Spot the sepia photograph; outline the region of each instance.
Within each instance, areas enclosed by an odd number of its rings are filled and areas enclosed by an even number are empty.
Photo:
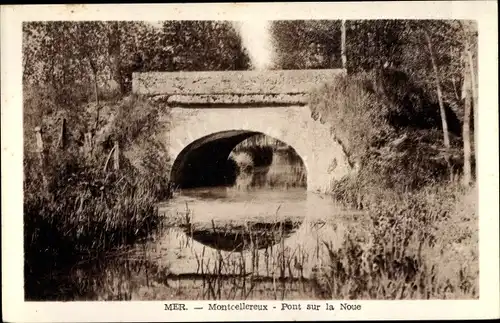
[[[209,301],[204,309],[226,310],[224,301],[258,301],[278,301],[275,310],[305,310],[305,305],[293,301],[320,301],[322,311],[328,311],[332,300],[358,301],[367,300],[478,300],[484,297],[480,288],[478,162],[477,149],[480,105],[478,20],[470,19],[258,19],[255,15],[237,19],[134,19],[130,20],[60,19],[23,21],[21,27],[22,99],[22,218],[23,296],[25,302],[160,301],[166,305],[176,301]],[[341,310],[362,309],[346,302]]]
[[[473,21],[348,20],[280,20],[260,23],[240,21],[30,22],[23,25],[24,170],[25,298],[31,300],[274,299],[473,299],[479,297],[477,198],[474,182],[474,102],[477,98],[476,77],[477,27]]]

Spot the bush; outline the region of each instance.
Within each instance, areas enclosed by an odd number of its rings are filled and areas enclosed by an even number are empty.
[[[361,76],[341,76],[334,82],[330,84],[326,84],[321,88],[311,94],[310,101],[310,106],[313,118],[318,119],[323,123],[329,123],[332,127],[332,131],[336,138],[341,143],[352,160],[356,160],[362,157],[365,152],[371,147],[375,147],[388,140],[396,136],[395,130],[388,122],[387,117],[390,107],[374,93],[366,89],[366,80]]]
[[[114,107],[115,115],[112,122],[109,124],[107,132],[103,133],[101,141],[118,141],[124,156],[133,168],[143,176],[147,176],[153,179],[166,188],[169,179],[170,167],[170,162],[164,135],[169,125],[169,119],[168,110],[160,106],[151,104],[148,100],[135,96],[129,96],[121,101]]]
[[[441,122],[437,106],[401,72],[384,70],[379,72],[345,76],[313,93],[311,97],[311,109],[313,117],[331,125],[333,134],[343,146],[353,165],[357,166],[357,173],[334,183],[332,193],[335,199],[348,206],[366,210],[370,217],[369,242],[359,241],[352,233],[337,251],[329,245],[330,262],[317,276],[317,282],[324,295],[330,298],[422,299],[435,298],[478,298],[477,191],[464,189],[456,182],[462,162],[461,144],[459,136],[460,126],[456,116],[448,109],[447,114],[451,135],[451,149],[445,150],[442,144]]]
[[[362,208],[368,199],[382,190],[389,189],[403,192],[420,188],[449,179],[450,172],[456,173],[460,168],[462,161],[460,146],[460,138],[452,135],[452,148],[446,152],[441,143],[440,117],[436,106],[427,98],[423,92],[413,86],[410,81],[388,71],[377,73],[366,73],[344,76],[311,94],[310,105],[313,117],[332,126],[332,132],[340,144],[344,147],[352,165],[358,169],[356,175],[333,183],[333,194],[337,199],[350,205]],[[449,112],[449,120],[455,120],[455,116]]]
[[[168,174],[164,172],[165,165],[149,163],[153,158],[151,151],[160,152],[164,147],[148,137],[143,140],[144,131],[138,130],[134,136],[130,129],[140,123],[131,115],[117,114],[119,125],[114,133],[116,140],[125,151],[138,143],[146,147],[142,155],[137,156],[144,168],[135,167],[127,158],[122,158],[119,170],[113,171],[103,169],[111,148],[98,143],[107,134],[103,132],[95,136],[98,145],[93,152],[92,158],[88,158],[78,145],[70,145],[64,150],[57,148],[51,140],[46,143],[42,167],[38,156],[26,146],[25,153],[25,212],[27,228],[26,234],[30,235],[30,225],[38,221],[44,221],[59,233],[55,234],[63,239],[69,239],[75,250],[86,249],[105,249],[105,245],[125,244],[129,239],[122,234],[128,231],[137,233],[142,230],[143,225],[155,225],[156,208],[155,204],[158,199],[169,197]],[[150,113],[146,112],[146,116],[138,120],[148,120],[141,125],[154,129],[155,123],[149,119]],[[136,105],[139,101],[134,99],[123,102],[121,107],[143,106]],[[102,236],[104,240],[94,239]],[[120,237],[116,232],[122,232]],[[33,230],[38,231],[34,225]]]
[[[25,141],[24,180],[24,233],[26,292],[27,297],[37,297],[44,276],[59,268],[72,264],[82,258],[96,257],[105,251],[131,244],[150,235],[160,226],[162,217],[158,214],[157,201],[170,198],[171,192],[168,181],[168,167],[159,157],[166,149],[153,135],[161,125],[157,111],[147,106],[145,102],[137,98],[129,98],[119,102],[105,103],[101,106],[99,127],[94,133],[94,148],[91,154],[84,152],[78,136],[68,135],[65,149],[57,148],[57,136],[60,129],[56,121],[62,115],[73,121],[78,119],[84,123],[92,123],[94,119],[93,111],[76,117],[71,113],[80,110],[69,110],[54,104],[52,113],[46,113],[45,118],[25,120],[42,126],[45,152],[41,156],[33,151],[34,145],[33,139]],[[112,170],[111,165],[104,167],[115,141],[119,143],[122,154],[119,170]],[[85,130],[80,121],[77,126]],[[32,106],[36,100],[27,102]],[[88,107],[79,109],[88,112]],[[135,152],[131,159],[130,150]],[[27,138],[34,136],[28,133]]]

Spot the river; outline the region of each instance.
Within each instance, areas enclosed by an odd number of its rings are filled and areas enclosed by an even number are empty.
[[[182,190],[168,201],[159,204],[159,209],[165,220],[163,227],[157,234],[129,249],[114,252],[103,259],[81,262],[57,278],[60,287],[55,298],[61,300],[150,300],[255,299],[311,299],[328,298],[318,285],[317,271],[328,264],[328,250],[336,250],[343,242],[346,234],[356,227],[357,233],[362,225],[364,215],[340,208],[329,197],[307,192],[304,188],[281,189],[258,189],[240,190],[229,187]]]

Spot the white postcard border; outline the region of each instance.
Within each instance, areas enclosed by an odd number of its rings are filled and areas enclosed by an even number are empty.
[[[3,6],[1,14],[2,28],[1,34],[2,116],[2,287],[4,320],[32,322],[93,321],[148,321],[287,320],[426,319],[499,318],[499,265],[498,132],[498,62],[497,3],[492,1],[436,2],[299,3],[211,4],[168,5],[72,5],[50,6]],[[480,299],[471,301],[355,301],[349,303],[362,305],[361,311],[280,311],[281,301],[245,301],[249,304],[268,304],[269,309],[276,305],[277,310],[261,311],[256,314],[250,311],[208,311],[208,303],[237,304],[241,301],[194,301],[184,302],[188,308],[203,306],[204,310],[164,311],[164,302],[24,302],[23,281],[22,164],[22,101],[21,22],[33,20],[183,20],[203,19],[234,20],[257,19],[378,19],[382,18],[403,19],[476,19],[479,23],[479,105],[477,134],[477,159],[479,192],[480,254]],[[323,304],[327,302],[338,305],[341,301],[316,301],[299,302],[303,304]]]

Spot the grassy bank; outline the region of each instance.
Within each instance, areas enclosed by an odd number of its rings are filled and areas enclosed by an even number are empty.
[[[87,282],[79,276],[80,282],[77,290],[90,293],[95,300],[167,300],[217,299],[221,300],[272,299],[302,300],[307,299],[468,299],[478,297],[478,264],[474,246],[477,242],[475,216],[475,193],[472,189],[467,196],[472,200],[459,199],[464,192],[458,188],[448,191],[446,200],[437,200],[433,195],[442,188],[407,196],[402,202],[399,211],[387,208],[391,204],[387,202],[367,215],[343,216],[337,214],[329,219],[321,219],[315,223],[286,223],[273,218],[264,223],[246,223],[242,226],[227,222],[215,221],[203,223],[191,222],[188,215],[184,228],[169,227],[160,252],[153,241],[150,248],[138,248],[130,254],[123,252],[105,266],[94,269],[99,283],[91,281],[95,286],[87,289]],[[444,207],[435,207],[433,212],[419,211],[424,204],[423,195],[437,202],[453,202]],[[88,268],[80,266],[81,274],[86,275]],[[289,237],[286,241],[280,238],[284,234]],[[445,214],[437,213],[448,209]]]
[[[407,81],[395,84],[391,82],[399,78],[390,71],[346,76],[320,89],[311,96],[312,117],[335,126],[332,131],[350,157],[351,164],[357,169],[355,174],[333,184],[332,197],[350,208],[366,210],[370,217],[370,240],[362,243],[353,238],[348,238],[339,250],[330,250],[330,264],[323,268],[318,278],[324,294],[334,298],[420,299],[425,298],[479,298],[477,192],[475,187],[462,187],[459,183],[462,157],[459,121],[451,109],[446,110],[450,123],[451,147],[447,150],[443,148],[439,112],[433,99]]]
[[[97,258],[104,252],[131,244],[155,232],[161,222],[156,203],[170,196],[166,166],[161,158],[162,146],[149,134],[160,126],[158,111],[147,103],[134,97],[103,104],[100,108],[100,121],[93,137],[93,148],[91,152],[85,150],[82,146],[79,129],[95,119],[96,110],[91,106],[86,107],[87,118],[74,115],[76,110],[64,110],[61,106],[40,120],[26,119],[25,129],[34,128],[30,121],[42,128],[44,150],[42,155],[34,150],[34,140],[29,135],[25,141],[24,176],[24,216],[25,294],[28,299],[43,299],[53,286],[44,286],[52,273],[83,259]],[[65,147],[61,147],[57,134],[60,130],[61,115],[69,121]],[[117,143],[121,149],[118,168],[114,169],[113,146],[110,142]],[[35,104],[35,100],[27,103],[26,111],[30,111],[30,104]]]
[[[479,266],[477,202],[477,190],[473,188],[465,190],[452,184],[439,187],[428,187],[417,192],[409,192],[397,196],[391,192],[387,192],[386,196],[368,208],[370,233],[368,241],[360,241],[355,238],[357,234],[356,230],[350,233],[339,250],[330,249],[330,262],[320,270],[317,279],[324,297],[339,299],[471,299],[479,297]]]

